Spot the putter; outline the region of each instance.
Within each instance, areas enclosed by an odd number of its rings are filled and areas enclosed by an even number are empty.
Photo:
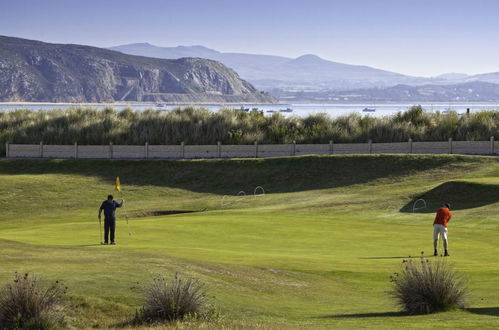
[[[102,236],[102,230],[101,219],[99,216],[99,222],[100,238],[100,244],[103,245]]]

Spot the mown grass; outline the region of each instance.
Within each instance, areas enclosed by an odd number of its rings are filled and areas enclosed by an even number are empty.
[[[101,110],[89,108],[77,108],[66,110],[32,111],[24,110],[10,111],[0,111],[0,153],[5,153],[5,143],[30,143],[63,144],[102,145],[110,143],[134,145],[153,144],[174,145],[183,142],[190,144],[215,144],[219,141],[225,144],[280,143],[327,143],[331,140],[338,143],[365,142],[370,139],[374,142],[396,142],[407,141],[410,137],[415,141],[445,141],[451,138],[455,140],[489,140],[492,135],[499,139],[499,113],[492,111],[484,111],[461,116],[454,112],[447,114],[426,112],[418,105],[408,111],[381,118],[376,118],[354,114],[333,118],[325,114],[310,115],[304,118],[296,117],[285,117],[278,113],[268,117],[256,111],[246,112],[229,109],[212,112],[206,109],[189,107],[183,109],[179,108],[168,112],[154,110],[136,111],[129,109],[118,111],[112,108]]]
[[[49,280],[63,280],[68,287],[73,309],[73,325],[84,328],[124,325],[142,304],[140,294],[132,289],[138,283],[146,283],[153,274],[174,274],[178,271],[204,282],[222,316],[218,323],[190,325],[217,328],[356,328],[447,327],[451,328],[494,327],[498,324],[499,309],[497,244],[499,203],[490,197],[483,204],[480,185],[484,185],[483,194],[489,194],[489,185],[498,184],[499,162],[493,157],[393,155],[389,156],[338,156],[245,160],[176,161],[120,161],[0,160],[0,282],[9,281],[14,271],[33,272]],[[389,276],[400,269],[403,259],[420,256],[421,251],[432,251],[432,213],[400,212],[405,204],[449,181],[474,183],[473,189],[464,206],[455,211],[449,230],[450,260],[467,279],[471,292],[469,310],[440,313],[424,316],[402,315],[388,293],[391,288]],[[107,193],[112,192],[114,175],[120,175],[129,213],[151,211],[208,209],[203,212],[129,219],[133,236],[128,235],[122,212],[118,221],[117,246],[99,246],[97,209]],[[224,194],[236,194],[239,190],[251,191],[257,185],[263,186],[267,193],[265,197],[249,197],[222,209],[219,202]],[[446,197],[452,198],[467,191],[450,191]]]

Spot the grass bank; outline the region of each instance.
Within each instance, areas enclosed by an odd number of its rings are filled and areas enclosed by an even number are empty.
[[[499,163],[494,157],[386,155],[382,156],[335,156],[245,160],[151,161],[0,160],[0,282],[8,281],[16,270],[34,272],[50,280],[62,280],[68,285],[73,307],[73,325],[81,328],[119,326],[140,306],[140,299],[132,287],[158,273],[173,274],[178,271],[200,279],[206,283],[224,318],[212,327],[296,328],[393,328],[410,327],[491,328],[497,326],[499,311],[497,240],[499,228],[497,194]],[[406,316],[399,313],[395,304],[386,293],[390,288],[389,276],[400,268],[403,259],[432,253],[432,212],[405,212],[404,207],[423,195],[432,209],[442,201],[450,201],[456,209],[450,227],[451,262],[467,276],[472,293],[470,309],[424,316]],[[113,192],[113,178],[119,174],[127,203],[126,212],[142,216],[129,219],[132,236],[128,235],[123,211],[119,210],[117,246],[100,246],[97,209],[105,194]],[[233,198],[231,205],[221,208],[222,195],[235,195],[242,189],[249,195],[257,184],[265,188],[266,196]],[[159,212],[170,210],[197,211],[201,212],[165,215]]]

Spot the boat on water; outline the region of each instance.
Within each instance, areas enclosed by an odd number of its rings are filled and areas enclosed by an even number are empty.
[[[156,104],[156,107],[161,107],[159,108],[165,107],[165,104],[164,104],[158,103],[160,104]]]
[[[270,113],[274,113],[278,111],[274,110],[268,110],[265,112]]]
[[[294,112],[293,111],[293,109],[292,109],[288,107],[289,108],[284,109],[280,109],[279,112],[288,113]]]
[[[251,111],[250,110],[249,108],[244,108],[246,107],[242,106],[238,109],[235,110],[237,110],[247,112]]]
[[[377,110],[374,108],[370,108],[366,107],[361,111],[366,112],[374,112]]]

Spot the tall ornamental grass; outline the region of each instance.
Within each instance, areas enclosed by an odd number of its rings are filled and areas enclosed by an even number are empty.
[[[401,273],[396,273],[390,278],[393,284],[393,288],[391,294],[401,308],[406,312],[410,314],[427,314],[455,309],[464,308],[466,304],[467,288],[463,279],[448,263],[441,258],[435,261],[431,261],[422,257],[418,261],[406,260]]]
[[[167,111],[152,110],[136,111],[129,109],[118,111],[112,108],[101,110],[90,108],[76,108],[64,110],[36,111],[23,110],[9,111],[0,111],[0,155],[5,153],[5,142],[18,143],[72,144],[76,142],[83,145],[104,145],[112,142],[116,144],[141,145],[145,143],[169,145],[184,143],[189,144],[215,144],[219,141],[225,144],[252,144],[256,142],[263,144],[302,143],[328,143],[331,139],[336,143],[346,143],[365,142],[370,139],[374,142],[403,142],[411,138],[415,141],[442,141],[452,138],[456,140],[487,140],[492,136],[499,139],[499,113],[492,111],[477,112],[461,116],[454,112],[446,114],[425,112],[421,106],[414,106],[408,111],[380,118],[376,118],[354,114],[332,118],[325,114],[315,114],[302,118],[294,116],[286,117],[279,113],[266,116],[256,111],[246,112],[224,108],[216,113],[203,108],[186,107]]]
[[[148,284],[143,287],[144,301],[142,308],[137,314],[135,318],[135,323],[145,323],[166,322],[179,321],[187,319],[199,319],[208,320],[215,315],[213,309],[207,300],[207,296],[205,288],[198,280],[186,277],[176,273],[171,279],[161,275],[154,277]]]
[[[58,281],[49,286],[43,286],[36,277],[27,273],[23,275],[16,273],[13,282],[6,285],[0,289],[0,329],[50,329],[63,328],[66,326],[65,317],[65,309],[63,300],[66,290]]]

